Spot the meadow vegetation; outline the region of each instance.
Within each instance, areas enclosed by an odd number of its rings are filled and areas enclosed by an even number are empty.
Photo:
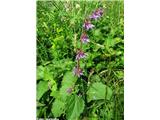
[[[124,120],[124,24],[123,1],[70,1],[72,0],[60,1],[37,1],[37,72],[37,118],[56,118],[60,120]],[[73,70],[76,65],[76,54],[77,50],[80,46],[80,39],[83,29],[84,20],[98,8],[103,8],[103,16],[97,20],[90,20],[95,27],[87,32],[90,42],[82,46],[86,54],[85,58],[81,60],[79,64],[83,71],[83,75],[78,77],[73,74]]]

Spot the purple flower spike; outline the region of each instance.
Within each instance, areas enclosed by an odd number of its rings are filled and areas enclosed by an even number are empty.
[[[76,60],[78,60],[82,58],[85,58],[86,56],[86,54],[81,50],[79,50],[76,56]]]
[[[82,69],[78,67],[75,67],[73,71],[73,74],[79,77],[82,75],[83,75]]]
[[[89,39],[89,37],[85,34],[87,33],[84,33],[82,34],[80,40],[81,38],[82,43],[86,43],[90,42]]]
[[[103,11],[100,7],[100,9],[98,9],[94,12],[92,14],[90,17],[91,19],[95,19],[95,20],[101,17],[103,13]]]
[[[85,20],[85,22],[83,26],[86,30],[92,29],[94,26],[95,25],[91,24],[92,23],[88,20]]]

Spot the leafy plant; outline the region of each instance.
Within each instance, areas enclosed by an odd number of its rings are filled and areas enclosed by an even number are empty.
[[[37,1],[37,100],[37,118],[56,118],[60,120],[123,120],[124,116],[123,114],[124,110],[123,103],[124,105],[124,82],[123,84],[124,68],[124,35],[123,1],[73,1],[69,0],[63,1],[56,1]],[[90,30],[85,24],[87,23],[94,25]],[[103,14],[98,14],[97,10],[103,10]],[[78,67],[78,69],[74,69]]]

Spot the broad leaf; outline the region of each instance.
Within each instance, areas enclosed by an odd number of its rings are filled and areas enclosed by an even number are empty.
[[[52,112],[53,113],[55,117],[59,117],[63,112],[65,107],[64,105],[66,102],[67,97],[71,95],[71,94],[67,92],[68,89],[73,87],[77,79],[78,78],[74,76],[72,72],[67,72],[64,76],[62,82],[62,86],[59,91],[55,91],[51,93],[51,96],[54,96],[56,98],[54,102],[53,101]]]
[[[111,88],[107,86],[107,97],[106,95],[107,100],[110,100],[112,96],[113,92]]]
[[[48,81],[46,80],[52,80],[53,78],[53,73],[50,72],[49,67],[45,67],[44,72],[44,80]]]
[[[72,72],[68,72],[64,75],[62,83],[62,86],[65,85],[69,86],[74,84],[76,82],[77,78],[77,77],[74,76]]]
[[[57,84],[56,81],[52,80],[50,81],[51,91],[52,91],[50,95],[51,96],[55,96],[57,91],[56,92],[57,88]]]
[[[44,81],[40,81],[37,86],[37,100],[39,100],[48,89],[48,82]]]
[[[67,98],[67,96],[71,95],[67,92],[68,88],[72,88],[77,80],[77,77],[74,76],[72,72],[67,72],[64,76],[62,82],[62,87],[60,89],[59,94],[59,98],[63,101],[65,101]]]
[[[73,95],[68,99],[67,100],[67,105],[66,116],[68,120],[77,120],[82,112],[83,112],[84,106],[84,100],[80,97],[76,96],[78,95]]]
[[[87,100],[89,103],[92,99],[93,100],[105,99],[106,87],[105,85],[99,82],[95,83],[93,83],[87,92]]]
[[[55,117],[59,117],[64,111],[65,106],[64,102],[60,101],[61,100],[56,99],[53,104],[52,107],[52,109],[51,110],[54,116]]]
[[[44,67],[42,66],[38,66],[37,69],[37,80],[42,79],[43,79],[44,73]]]

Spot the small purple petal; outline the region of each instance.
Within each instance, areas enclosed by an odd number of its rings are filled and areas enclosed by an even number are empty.
[[[92,19],[96,19],[95,20],[101,17],[103,13],[103,11],[100,7],[100,9],[98,9],[92,13],[93,14],[89,17]]]
[[[91,24],[91,22],[87,20],[85,20],[85,22],[83,26],[86,30],[92,29],[94,26],[95,25]]]
[[[86,43],[90,42],[89,39],[89,37],[85,34],[87,33],[84,33],[82,34],[80,40],[81,38],[82,43]]]
[[[95,20],[99,18],[101,16],[99,15],[92,14],[90,17],[91,19],[95,19]]]
[[[77,67],[75,67],[73,71],[74,75],[78,76],[79,78],[82,74],[83,75],[82,69]]]
[[[81,50],[79,51],[78,52],[76,56],[76,60],[78,60],[82,58],[85,58],[86,56],[86,54],[82,51]]]

